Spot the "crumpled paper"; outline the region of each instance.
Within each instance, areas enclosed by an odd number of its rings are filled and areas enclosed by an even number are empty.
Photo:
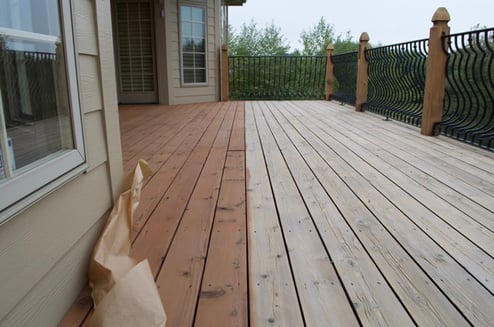
[[[109,217],[105,228],[94,249],[89,268],[89,278],[95,308],[90,323],[91,327],[157,326],[164,327],[166,323],[166,316],[148,261],[144,260],[138,263],[129,257],[131,246],[131,235],[133,220],[133,214],[139,203],[142,186],[145,179],[151,175],[151,170],[145,160],[140,160],[133,173],[128,178],[125,185],[124,191],[120,196]]]

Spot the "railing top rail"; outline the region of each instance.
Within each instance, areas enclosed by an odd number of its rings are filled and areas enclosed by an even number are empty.
[[[447,34],[442,36],[443,39],[446,38],[460,36],[476,34],[479,34],[489,32],[494,32],[494,27],[490,27],[490,28],[481,29],[479,30],[475,30],[464,32],[459,33]]]
[[[314,55],[315,56],[299,55],[293,55],[287,54],[289,55],[228,55],[228,57],[233,58],[326,58],[326,56]]]
[[[359,52],[357,51],[351,51],[342,53],[334,54],[333,53],[333,57],[342,56],[351,55]]]
[[[394,48],[402,46],[407,46],[413,44],[424,42],[428,42],[429,40],[428,38],[424,38],[422,39],[417,39],[415,40],[398,43],[387,45],[377,47],[367,48],[366,51],[377,51],[381,49],[392,48]]]
[[[60,38],[56,36],[49,35],[31,32],[14,29],[2,27],[0,27],[0,37],[7,38],[11,37],[17,40],[21,40],[33,42],[38,42],[52,44],[56,44],[60,42]]]

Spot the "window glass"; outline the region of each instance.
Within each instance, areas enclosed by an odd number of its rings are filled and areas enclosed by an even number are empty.
[[[206,65],[206,33],[205,8],[183,5],[181,7],[181,44],[182,66],[182,80],[184,84],[198,84],[207,82]]]
[[[181,9],[181,16],[184,21],[191,21],[192,19],[192,7],[186,6],[182,6]]]
[[[2,96],[2,108],[4,136],[3,144],[7,143],[8,149],[6,156],[11,164],[11,175],[17,170],[34,163],[58,151],[74,148],[71,129],[67,84],[60,26],[58,20],[51,17],[58,17],[57,1],[9,0],[4,4],[0,21],[0,89]],[[7,175],[4,169],[3,178]],[[6,160],[2,157],[2,163]]]
[[[193,30],[193,34],[192,35],[197,38],[204,38],[205,34],[204,28],[204,24],[200,23],[193,23],[192,26]]]
[[[194,40],[194,46],[195,52],[202,53],[200,54],[205,54],[205,41],[204,39],[196,38]]]
[[[67,57],[67,50],[63,31],[71,24],[61,25],[61,3],[68,7],[70,1],[44,0],[3,0],[1,4],[0,17],[0,191],[2,195],[0,202],[0,211],[23,196],[38,190],[50,180],[62,174],[74,164],[83,162],[82,135],[80,117],[74,117],[74,110],[79,113],[78,95],[76,83],[69,83],[69,70],[75,81],[75,65],[72,46],[72,57]],[[21,179],[28,174],[32,180]],[[5,186],[8,182],[9,192],[5,193]],[[66,20],[70,22],[70,10],[66,10],[69,15]],[[72,152],[80,154],[76,157],[72,156]],[[26,189],[25,185],[31,185],[32,189]]]

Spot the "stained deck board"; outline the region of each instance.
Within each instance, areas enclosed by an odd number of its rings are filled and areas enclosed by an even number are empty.
[[[152,159],[159,157],[157,161],[153,161],[155,170],[153,176],[147,183],[145,188],[143,189],[142,200],[135,214],[133,231],[136,234],[140,231],[147,220],[156,209],[159,202],[165,197],[167,193],[176,191],[169,190],[175,179],[181,180],[194,176],[194,172],[183,170],[183,167],[190,167],[191,163],[198,155],[198,153],[193,153],[197,147],[201,147],[208,146],[206,140],[212,141],[212,136],[220,124],[220,119],[222,119],[224,112],[220,112],[216,109],[212,108],[204,118],[197,121],[193,121],[164,146]],[[180,182],[175,182],[175,187],[180,187]]]
[[[212,225],[214,219],[223,170],[226,158],[226,154],[235,112],[234,110],[228,111],[209,154],[182,218],[158,276],[157,283],[163,304],[168,310],[167,323],[173,326],[190,326],[194,320],[195,309],[203,273]]]
[[[381,117],[368,113],[356,113],[349,107],[323,101],[264,102],[257,101],[202,104],[168,107],[140,106],[122,108],[121,119],[123,153],[129,168],[142,155],[156,171],[144,187],[136,223],[133,256],[150,259],[169,318],[168,326],[309,326],[340,322],[344,324],[379,325],[487,325],[494,319],[493,273],[494,225],[492,182],[494,154],[447,139],[420,136],[417,128],[394,122],[384,122]],[[87,325],[91,304],[83,292],[62,325]]]
[[[156,110],[165,110],[167,114],[157,117],[149,117],[155,120],[151,124],[140,124],[148,128],[141,132],[139,126],[133,126],[122,131],[129,137],[138,141],[134,143],[132,147],[126,147],[123,153],[124,159],[124,171],[129,174],[135,165],[137,160],[142,159],[147,160],[151,167],[156,170],[166,158],[164,160],[160,155],[167,147],[168,143],[179,136],[184,134],[183,130],[190,126],[191,122],[203,119],[207,111],[205,106],[187,106],[180,112],[178,108],[174,110],[161,108]],[[125,120],[126,111],[121,112],[121,120]]]
[[[195,326],[248,326],[247,289],[247,242],[245,212],[246,201],[245,196],[245,160],[243,151],[228,151],[217,205],[215,211],[215,215],[202,283],[200,290]]]
[[[237,103],[232,132],[230,137],[218,201],[215,211],[215,215],[199,298],[195,322],[196,326],[224,325],[229,326],[248,326],[248,309],[247,248],[246,209],[245,150],[244,103]]]
[[[226,113],[226,108],[222,107],[220,113],[209,127],[189,157],[180,168],[178,174],[173,178],[172,183],[160,199],[133,245],[131,255],[141,260],[147,258],[154,274],[157,275],[170,245],[174,238],[178,226],[187,207],[191,195],[194,191],[197,181],[202,171],[210,150],[218,133],[219,127],[221,126]]]

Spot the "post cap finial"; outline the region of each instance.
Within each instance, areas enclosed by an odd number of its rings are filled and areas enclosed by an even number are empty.
[[[334,50],[334,45],[331,43],[329,43],[326,49],[327,51]]]
[[[449,22],[450,20],[450,16],[448,10],[444,7],[439,7],[435,12],[433,16],[431,21],[434,23],[439,22]]]
[[[369,36],[367,32],[363,32],[360,37],[359,41],[361,42],[365,42],[370,40]]]

